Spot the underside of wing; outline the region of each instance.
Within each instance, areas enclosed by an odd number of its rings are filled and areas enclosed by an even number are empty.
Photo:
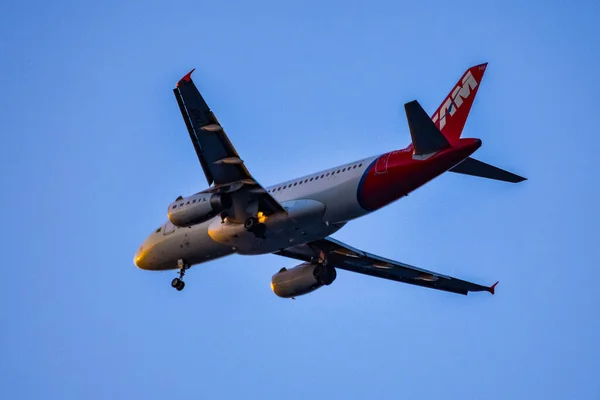
[[[462,280],[402,263],[374,255],[351,247],[341,242],[331,238],[325,238],[302,245],[288,248],[274,254],[309,262],[321,262],[326,261],[328,265],[332,265],[336,268],[372,276],[464,295],[470,292],[486,291],[493,294],[497,283],[489,287]]]
[[[285,212],[284,208],[252,177],[216,117],[207,104],[191,78],[192,70],[177,83],[174,93],[191,140],[209,185],[213,185],[207,192],[226,193],[232,194],[234,199],[241,198],[249,203],[256,202],[258,210],[267,215],[278,212]],[[245,218],[240,214],[239,219]]]

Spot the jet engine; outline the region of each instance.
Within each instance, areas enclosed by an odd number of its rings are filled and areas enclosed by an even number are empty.
[[[185,227],[204,222],[225,211],[232,206],[232,202],[231,197],[227,194],[200,194],[177,200],[173,203],[169,205],[168,214],[169,220],[176,226]]]
[[[271,287],[273,291],[277,296],[285,298],[291,298],[309,293],[325,285],[330,285],[336,278],[336,271],[334,267],[326,266],[322,264],[314,264],[306,262],[290,269],[283,268],[272,277]]]

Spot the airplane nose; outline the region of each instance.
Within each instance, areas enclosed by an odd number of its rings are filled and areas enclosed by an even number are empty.
[[[148,266],[147,263],[146,251],[144,251],[144,246],[141,246],[135,254],[134,257],[134,263],[138,268],[143,269],[147,269]]]

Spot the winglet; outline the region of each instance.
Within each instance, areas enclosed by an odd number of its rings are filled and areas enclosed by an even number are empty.
[[[498,280],[497,282],[492,285],[492,286],[488,288],[488,290],[493,296],[495,292],[495,288],[496,286],[499,282]]]
[[[195,68],[189,72],[182,78],[180,80],[176,85],[178,87],[180,82],[183,81],[190,82],[191,80],[191,76],[194,71],[195,71]]]

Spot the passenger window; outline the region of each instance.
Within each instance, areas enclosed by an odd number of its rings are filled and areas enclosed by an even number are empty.
[[[312,182],[314,178],[310,178],[311,183]]]
[[[340,170],[336,170],[338,171],[335,173],[339,174],[340,172]]]
[[[308,181],[308,179],[306,179],[305,178],[304,183],[307,183]]]
[[[297,184],[297,183],[298,182],[294,183],[294,186],[298,185]]]
[[[331,173],[327,173],[326,176],[329,176],[330,174]]]
[[[358,167],[362,167],[362,163],[358,165],[360,166]]]
[[[195,198],[192,202],[192,203],[196,203],[196,199]]]
[[[320,179],[324,178],[325,175],[323,173],[320,178],[322,178]]]
[[[178,206],[176,205],[177,204],[173,205],[172,209],[174,209]]]

